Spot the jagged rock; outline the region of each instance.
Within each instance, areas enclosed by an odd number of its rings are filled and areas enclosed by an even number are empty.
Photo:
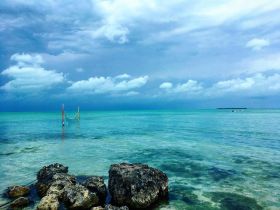
[[[11,203],[10,206],[11,209],[19,209],[23,208],[27,206],[31,203],[30,199],[26,197],[20,197],[18,198]]]
[[[168,193],[168,177],[164,173],[157,169],[152,168],[147,165],[141,164],[134,164],[122,163],[120,164],[115,164],[111,165],[109,172],[109,190],[112,197],[112,203],[118,206],[127,206],[133,209],[142,208],[146,208],[150,206],[159,200],[167,197]]]
[[[126,206],[117,207],[110,204],[105,206],[105,210],[128,210],[130,209]]]
[[[44,166],[42,169],[41,168],[37,174],[37,180],[40,182],[45,182],[52,179],[53,175],[57,174],[58,173],[68,173],[68,167],[63,166],[62,164],[56,163],[48,166]]]
[[[49,190],[49,185],[46,183],[41,182],[37,182],[35,185],[37,192],[40,197],[42,197],[46,195],[48,188]]]
[[[105,208],[101,206],[96,206],[98,207],[92,207],[91,210],[105,210]]]
[[[57,195],[46,195],[48,196],[44,196],[39,203],[37,207],[37,210],[57,210],[59,207],[59,202],[57,197],[55,196]]]
[[[30,188],[25,186],[12,186],[10,187],[6,190],[7,194],[10,198],[16,198],[24,196],[29,194],[30,190]]]
[[[66,185],[64,188],[63,196],[63,200],[66,206],[68,206],[69,209],[88,209],[91,207],[98,205],[99,202],[97,194],[89,191],[87,188],[79,184],[75,184],[77,185]]]
[[[38,182],[36,183],[36,187],[38,194],[42,197],[46,195],[49,188],[53,185],[57,186],[56,188],[62,189],[65,185],[70,184],[74,184],[76,183],[76,179],[74,176],[70,175],[67,174],[69,168],[57,163],[47,166],[43,167],[37,174],[37,178]]]
[[[105,208],[101,206],[91,208],[91,210],[129,210],[129,208],[127,206],[117,207],[110,204],[108,205],[106,205]]]
[[[84,186],[92,192],[96,193],[98,196],[101,205],[102,204],[105,202],[107,192],[103,177],[97,176],[93,176],[91,177],[90,177],[85,181],[81,184]]]
[[[49,183],[49,187],[46,193],[46,195],[55,195],[60,199],[62,199],[62,195],[64,191],[64,187],[67,185],[73,185],[76,183],[76,179],[75,176],[70,175],[62,173],[58,173],[56,174],[55,174]]]

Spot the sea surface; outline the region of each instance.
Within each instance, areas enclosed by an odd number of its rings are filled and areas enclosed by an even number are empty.
[[[155,209],[247,209],[280,209],[280,110],[247,110],[236,112],[229,110],[212,110],[156,111],[117,111],[81,112],[81,119],[79,123],[73,122],[61,127],[61,112],[27,113],[0,113],[0,190],[4,191],[8,186],[18,184],[27,184],[35,180],[36,173],[42,166],[57,162],[67,165],[71,173],[75,175],[102,175],[108,182],[108,172],[110,164],[124,162],[141,162],[160,169],[169,176],[169,201],[159,204]],[[0,198],[0,205],[6,202],[6,198]],[[66,112],[70,116],[74,116],[74,113]],[[35,209],[36,205],[28,208]]]

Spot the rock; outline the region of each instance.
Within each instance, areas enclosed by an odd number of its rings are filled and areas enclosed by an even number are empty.
[[[123,163],[119,164],[115,164],[111,165],[109,172],[109,190],[112,197],[112,203],[118,206],[127,206],[133,209],[146,208],[150,206],[161,199],[165,199],[168,194],[168,178],[166,174],[157,169],[152,168],[147,165],[141,164],[134,164]]]
[[[51,186],[56,186],[56,189],[59,189],[60,192],[66,184],[75,184],[76,180],[75,176],[74,176],[64,173],[68,171],[67,167],[60,165],[52,164],[54,165],[46,166],[48,167],[44,167],[38,172],[37,179],[38,177],[38,182],[36,183],[36,187],[38,194],[42,197],[46,195],[48,190]],[[61,194],[63,192],[61,192],[57,194]],[[54,187],[51,189],[54,190]]]
[[[39,203],[37,207],[37,210],[57,210],[59,207],[59,203],[58,198],[54,195],[46,195],[48,196],[44,196]]]
[[[75,176],[70,175],[62,173],[58,173],[53,176],[53,177],[49,182],[49,187],[46,193],[46,195],[50,195],[51,194],[55,195],[60,199],[62,199],[62,195],[64,191],[64,187],[67,185],[73,185],[76,183],[76,179]]]
[[[97,176],[93,176],[91,177],[90,177],[81,184],[84,186],[92,192],[96,193],[98,196],[101,205],[102,204],[105,202],[107,192],[103,177]]]
[[[130,209],[126,206],[117,207],[110,204],[105,206],[105,210],[128,210]]]
[[[129,208],[127,206],[117,207],[110,204],[109,204],[105,206],[105,208],[101,206],[91,208],[91,210],[129,210]]]
[[[24,196],[29,194],[30,192],[30,188],[25,186],[11,186],[13,187],[9,187],[7,190],[7,195],[11,198],[16,198]]]
[[[23,208],[27,206],[31,203],[30,199],[26,197],[20,197],[18,198],[11,203],[10,206],[11,209],[19,209]]]
[[[52,179],[53,175],[57,174],[58,173],[68,173],[68,167],[63,166],[62,164],[56,163],[48,166],[44,166],[42,169],[41,168],[37,174],[37,178],[38,182],[45,182],[51,179]]]
[[[69,209],[89,209],[90,207],[97,206],[99,202],[97,194],[89,191],[87,188],[79,184],[75,184],[77,185],[66,185],[64,188],[63,196],[63,200],[66,206],[68,206]]]
[[[44,197],[46,195],[48,188],[49,190],[49,185],[46,183],[41,182],[37,182],[35,185],[37,192],[40,197]]]
[[[104,210],[106,209],[101,206],[99,206],[91,208],[91,210]]]

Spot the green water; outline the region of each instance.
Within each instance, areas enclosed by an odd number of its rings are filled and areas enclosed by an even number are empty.
[[[280,110],[246,110],[242,112],[232,112],[228,110],[188,110],[186,111],[145,111],[81,112],[81,120],[79,124],[75,123],[67,125],[63,130],[61,124],[60,113],[0,113],[0,187],[2,191],[8,186],[16,184],[25,184],[34,180],[36,172],[40,167],[54,162],[58,162],[69,166],[70,172],[76,175],[102,175],[107,179],[110,164],[121,162],[141,162],[160,169],[166,173],[169,178],[170,198],[168,203],[162,203],[157,209],[245,209],[246,205],[254,209],[280,209]],[[6,202],[5,198],[1,198],[0,203]]]

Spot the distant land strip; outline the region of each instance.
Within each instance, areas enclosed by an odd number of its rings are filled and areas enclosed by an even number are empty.
[[[216,108],[219,109],[232,109],[230,110],[235,109],[248,109],[245,107],[232,107],[234,108],[227,107],[229,108],[226,107],[224,108]]]

